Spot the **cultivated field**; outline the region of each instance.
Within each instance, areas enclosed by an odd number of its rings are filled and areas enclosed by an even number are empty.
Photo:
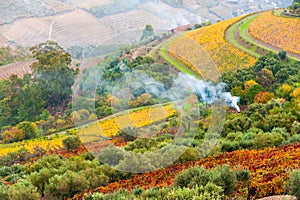
[[[300,56],[300,20],[298,19],[288,18],[275,16],[271,11],[261,15],[250,24],[249,29],[250,34],[257,39],[258,39],[265,43],[296,54]]]
[[[195,71],[200,74],[207,73],[206,71],[211,70],[212,67],[216,67],[221,73],[228,71],[251,66],[255,63],[256,59],[253,57],[240,50],[225,40],[225,32],[228,27],[232,24],[240,20],[242,18],[240,17],[228,20],[209,26],[189,32],[172,40],[169,45],[168,50],[172,56],[177,58],[191,67]],[[207,74],[203,77],[208,77],[212,75]]]

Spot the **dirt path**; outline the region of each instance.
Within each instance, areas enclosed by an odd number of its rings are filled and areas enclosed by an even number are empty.
[[[249,33],[249,29],[247,29],[246,32],[246,36],[250,39],[256,43],[269,49],[271,49],[278,52],[282,50],[284,50],[280,48],[272,45],[273,44],[266,43],[254,37]],[[300,61],[300,55],[293,53],[289,51],[287,51],[287,55],[292,57],[295,58]]]
[[[231,39],[230,36],[230,31],[233,26],[237,24],[238,24],[238,28],[236,30],[234,34],[234,40],[240,44],[242,46],[250,50],[253,46],[256,46],[257,51],[254,53],[257,53],[261,55],[263,55],[269,51],[270,50],[277,52],[281,51],[282,49],[272,45],[273,44],[266,43],[254,37],[249,33],[249,29],[247,28],[245,32],[245,36],[252,42],[250,43],[242,38],[240,33],[240,29],[242,25],[243,24],[251,17],[254,15],[256,15],[256,13],[251,15],[250,15],[231,25],[232,26],[228,28],[225,33],[225,39],[232,44],[238,48]],[[289,56],[294,59],[300,61],[300,55],[287,51],[288,56]]]
[[[267,197],[259,199],[257,200],[297,200],[297,198],[293,196],[285,195],[281,195],[283,196],[275,196]]]

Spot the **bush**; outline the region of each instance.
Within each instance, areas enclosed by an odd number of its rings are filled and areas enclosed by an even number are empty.
[[[241,149],[240,148],[240,146],[239,142],[233,141],[224,141],[222,144],[222,152],[231,152],[237,150]]]
[[[237,181],[236,172],[232,170],[227,166],[221,166],[223,167],[218,167],[210,171],[210,182],[222,187],[224,190],[224,194],[229,195],[227,194],[231,194],[236,190],[237,186]]]
[[[37,191],[37,188],[32,185],[31,183],[27,182],[19,182],[13,186],[9,187],[8,192],[9,200],[25,200],[23,199],[30,200],[39,200],[41,196]]]
[[[119,148],[112,145],[109,146],[104,148],[103,148],[99,154],[98,159],[100,163],[104,163],[110,165],[118,165],[120,161],[124,158],[124,154],[122,150]]]
[[[287,58],[287,52],[282,50],[280,51],[279,51],[278,55],[281,60],[283,60]]]
[[[199,153],[196,148],[189,148],[180,156],[179,161],[182,162],[194,161],[198,160],[199,156]]]
[[[289,139],[287,143],[289,144],[292,143],[300,143],[300,134],[294,134],[296,135],[292,135]]]
[[[176,187],[192,187],[196,185],[206,185],[209,181],[210,180],[209,175],[206,170],[205,168],[193,167],[195,168],[190,168],[179,173],[176,177],[173,184]]]
[[[227,166],[222,166],[224,167],[218,167],[214,169],[210,170],[205,170],[207,169],[203,168],[196,167],[185,170],[176,176],[175,180],[174,181],[174,185],[175,187],[186,188],[184,187],[192,188],[198,186],[205,186],[209,183],[212,183],[218,186],[222,187],[222,189],[226,195],[233,193],[236,190],[237,186],[237,179],[236,172],[232,170]]]
[[[284,137],[279,133],[272,133],[266,132],[268,133],[263,133],[257,134],[253,140],[254,147],[257,148],[264,148],[269,147],[278,146],[282,144],[284,140]]]
[[[29,122],[25,121],[20,123],[17,125],[17,128],[23,132],[25,136],[25,140],[26,139],[36,138],[38,134],[38,128],[36,124],[32,122]]]
[[[63,140],[63,144],[65,148],[69,151],[71,151],[80,147],[81,146],[81,142],[79,137],[77,136],[70,136]]]
[[[45,191],[45,195],[51,197],[51,199],[64,199],[72,197],[76,194],[81,193],[88,189],[89,187],[89,183],[85,178],[83,175],[74,172],[68,171],[65,174],[61,175],[56,175],[49,180],[49,184],[46,186]]]
[[[25,136],[24,132],[16,127],[12,127],[12,128],[3,132],[2,135],[3,141],[6,143],[10,143],[19,141],[24,140]]]
[[[3,200],[9,200],[8,191],[8,186],[5,185],[0,183],[0,199]]]
[[[290,177],[286,186],[287,192],[288,190],[289,194],[294,195],[299,199],[300,199],[300,170],[295,170],[291,172]]]
[[[10,167],[4,166],[0,168],[0,175],[1,177],[5,177],[11,174],[12,172]]]

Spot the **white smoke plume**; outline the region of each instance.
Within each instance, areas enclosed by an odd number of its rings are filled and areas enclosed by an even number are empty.
[[[173,88],[170,90],[174,90],[173,93],[177,90],[181,91],[179,94],[183,94],[184,92],[183,91],[187,91],[190,89],[197,95],[200,101],[208,104],[212,104],[223,100],[230,107],[235,108],[240,113],[240,109],[238,105],[240,98],[231,95],[230,92],[225,92],[224,93],[226,84],[222,82],[217,84],[212,83],[214,82],[199,80],[192,76],[186,74],[180,73],[179,74],[177,78],[174,82]],[[177,91],[176,94],[178,94],[179,93]]]

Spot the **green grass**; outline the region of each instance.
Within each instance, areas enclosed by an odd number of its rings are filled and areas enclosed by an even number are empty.
[[[176,59],[168,55],[170,54],[167,53],[168,43],[171,41],[169,41],[165,42],[165,43],[160,50],[160,54],[163,58],[165,60],[175,67],[180,71],[186,74],[188,74],[194,76],[200,76],[198,75],[193,71],[187,67],[179,61]]]
[[[241,26],[240,29],[240,36],[246,41],[256,46],[266,50],[272,52],[276,54],[278,54],[278,51],[276,51],[265,46],[261,45],[254,41],[248,36],[247,31],[250,25],[256,18],[260,16],[259,13],[248,18],[247,19]],[[300,61],[300,60],[290,55],[288,55],[289,59],[289,62],[293,63],[299,61]]]
[[[249,49],[240,44],[236,39],[235,41],[234,34],[237,30],[239,27],[239,23],[242,23],[240,22],[237,23],[231,26],[229,30],[228,29],[229,33],[229,37],[232,44],[238,48],[242,50],[248,54],[258,58],[262,55],[259,54],[255,52],[256,48],[257,47]]]
[[[280,9],[276,9],[278,10],[274,10],[273,13],[275,16],[281,17],[282,11],[284,10]]]
[[[261,15],[262,14],[254,14],[256,15],[252,15],[233,25],[232,26],[228,31],[229,31],[230,39],[233,44],[240,49],[244,51],[250,55],[254,56],[258,58],[262,56],[256,52],[256,49],[259,47],[268,51],[272,52],[276,54],[279,52],[277,51],[276,51],[260,44],[259,44],[256,42],[250,37],[249,36],[247,32],[250,25],[255,19]],[[238,43],[239,42],[235,40],[234,35],[234,34],[239,28],[239,33],[241,38],[245,41],[251,43],[249,44],[255,45],[250,49],[249,49]],[[293,63],[300,60],[289,55],[289,62]]]

